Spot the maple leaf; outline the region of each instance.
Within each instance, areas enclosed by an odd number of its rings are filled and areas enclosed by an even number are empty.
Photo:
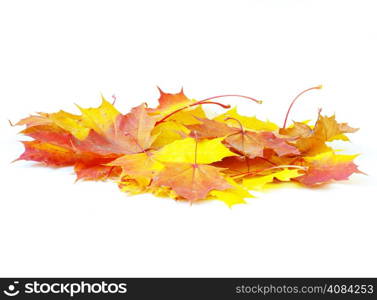
[[[201,123],[197,124],[194,124],[185,126],[191,131],[190,137],[194,137],[195,136],[199,138],[210,139],[214,138],[225,137],[231,134],[236,133],[240,130],[236,128],[231,127],[224,123],[204,118],[197,118],[197,120]]]
[[[197,119],[206,118],[206,114],[203,109],[201,104],[200,105],[194,106],[188,107],[173,114],[167,119],[170,121],[174,121],[180,124],[184,125],[188,125],[197,124],[201,122]]]
[[[300,151],[302,153],[306,155],[314,155],[323,152],[327,152],[332,149],[326,145],[326,142],[338,139],[349,141],[348,137],[343,134],[346,133],[352,133],[357,131],[358,129],[350,127],[345,123],[338,123],[335,119],[335,115],[331,116],[332,117],[322,116],[319,112],[318,117],[314,128],[302,123],[296,122],[294,124],[291,128],[283,128],[279,130],[281,134],[295,138],[289,142],[296,146]]]
[[[15,126],[20,126],[25,125],[28,127],[36,126],[41,125],[46,125],[51,123],[51,120],[49,120],[48,115],[49,114],[43,113],[38,113],[38,115],[31,115],[28,117],[22,119],[15,124]]]
[[[283,127],[279,129],[279,133],[297,138],[295,145],[304,155],[314,155],[323,152],[327,152],[332,149],[326,145],[326,142],[338,139],[348,141],[348,137],[343,134],[345,133],[351,133],[359,130],[349,126],[345,123],[337,123],[335,119],[335,115],[328,117],[321,115],[321,108],[319,111],[316,123],[313,129],[309,126],[303,123],[295,122],[291,128],[286,128],[288,117],[294,103],[304,94],[310,91],[315,90],[322,89],[322,85],[318,85],[307,89],[299,93],[293,100],[290,105],[286,114]]]
[[[107,164],[109,166],[116,166],[121,167],[123,172],[122,174],[130,176],[134,178],[138,178],[142,177],[151,178],[159,171],[163,169],[164,165],[157,161],[154,157],[152,151],[142,152],[143,153],[131,154],[122,156],[114,160]]]
[[[300,151],[295,147],[289,144],[286,139],[281,138],[277,137],[274,133],[270,132],[256,132],[246,131],[242,129],[237,132],[237,133],[227,136],[224,141],[225,144],[238,153],[241,153],[249,158],[262,157],[264,156],[264,151],[266,148],[274,150],[279,156],[288,155],[299,155]]]
[[[152,145],[153,148],[160,148],[176,140],[181,139],[183,135],[188,135],[191,131],[185,126],[196,124],[201,122],[197,118],[205,118],[205,113],[200,105],[195,107],[180,111],[171,116],[169,119],[156,125],[151,134],[156,137]]]
[[[63,147],[52,144],[42,142],[38,140],[33,141],[24,141],[25,152],[16,160],[23,160],[40,162],[48,166],[59,167],[74,165],[77,176],[77,180],[81,179],[92,180],[100,180],[115,177],[119,172],[119,168],[105,166],[105,164],[113,160],[116,157],[110,156],[98,156],[92,153],[79,153]]]
[[[228,177],[224,179],[233,187],[228,189],[222,190],[214,190],[210,191],[209,195],[214,197],[217,200],[224,202],[228,207],[232,207],[233,205],[240,204],[246,204],[245,198],[253,198],[254,196],[247,191],[244,187],[236,182],[236,181],[229,177]]]
[[[152,181],[152,186],[165,186],[169,187],[173,190],[180,196],[190,201],[196,201],[205,199],[210,191],[215,190],[225,190],[233,187],[226,181],[221,173],[221,169],[212,166],[192,163],[165,163],[165,169],[158,174]]]
[[[156,118],[149,115],[144,104],[133,108],[130,113],[117,118],[117,125],[115,130],[118,131],[126,136],[131,136],[134,140],[132,144],[135,144],[143,150],[148,149],[154,141],[154,137],[152,137],[151,133],[154,128],[156,122]],[[115,136],[117,133],[115,131]]]
[[[166,121],[156,125],[152,132],[153,136],[157,137],[156,138],[151,146],[152,148],[157,149],[161,148],[177,140],[181,140],[183,135],[189,136],[190,130],[180,123],[175,121]]]
[[[335,119],[335,115],[331,116],[332,117],[323,116],[319,113],[318,119],[313,131],[315,136],[322,139],[326,141],[331,141],[339,138],[340,135],[343,140],[345,136],[342,135],[345,133],[353,133],[355,132],[359,129],[350,127],[347,123],[338,123]],[[348,140],[347,136],[345,140]]]
[[[280,181],[289,181],[293,178],[296,178],[302,175],[302,173],[300,173],[300,169],[290,169],[286,168],[284,169],[276,172],[277,168],[272,171],[276,171],[270,174],[259,176],[255,176],[248,178],[243,179],[242,184],[249,189],[260,189],[264,187],[267,183],[273,182],[275,178],[276,179]]]
[[[274,123],[267,120],[268,121],[262,121],[256,118],[255,116],[251,117],[245,116],[238,114],[236,106],[228,111],[214,118],[215,121],[221,122],[225,122],[225,120],[230,118],[239,120],[243,125],[245,129],[247,129],[257,131],[274,131],[278,129],[278,125],[274,124]]]
[[[335,154],[333,151],[322,153],[312,157],[304,157],[304,164],[308,166],[308,169],[304,175],[294,179],[301,183],[310,186],[312,186],[329,182],[333,180],[344,180],[348,179],[351,174],[356,173],[362,173],[357,167],[357,165],[352,161],[359,155],[347,155]]]
[[[71,133],[63,129],[52,123],[43,125],[38,125],[26,126],[28,127],[20,132],[20,133],[33,138],[39,141],[63,147],[73,151],[73,146],[72,142],[74,137]]]
[[[232,120],[238,122],[240,128],[231,127],[223,123],[217,121],[206,119],[198,119],[203,123],[187,126],[185,126],[192,131],[191,136],[196,135],[200,138],[208,138],[225,137],[224,144],[231,148],[235,152],[242,154],[250,158],[263,157],[263,152],[266,147],[273,150],[280,156],[291,154],[301,154],[294,146],[288,144],[286,139],[277,137],[274,133],[265,131],[256,132],[244,130],[244,125],[237,119],[229,118],[225,120]]]
[[[39,162],[51,166],[68,166],[74,164],[82,158],[74,152],[68,149],[58,146],[52,144],[46,143],[39,141],[23,141],[22,143],[24,144],[25,150],[17,160],[31,160]]]
[[[152,144],[153,140],[151,133],[154,127],[157,118],[149,115],[144,104],[138,106],[133,108],[129,114],[122,115],[108,102],[103,97],[102,104],[97,108],[90,108],[86,109],[79,107],[82,113],[82,116],[75,115],[62,111],[44,116],[48,119],[42,126],[33,119],[26,120],[22,120],[21,125],[25,124],[29,126],[23,133],[50,143],[56,143],[59,145],[74,149],[76,151],[96,153],[102,155],[115,154],[136,153],[141,152]],[[26,123],[31,121],[34,123]]]
[[[105,164],[126,153],[141,153],[153,143],[152,131],[156,121],[155,117],[149,116],[144,105],[133,108],[129,114],[122,115],[109,103],[103,97],[101,107],[87,109],[81,108],[82,116],[73,115],[62,111],[52,114],[43,114],[39,116],[31,116],[20,121],[17,125],[26,125],[27,127],[22,133],[36,139],[39,143],[26,144],[25,153],[18,159],[39,161],[51,166],[74,165],[78,179],[88,179],[97,180],[107,178],[119,173],[119,168],[110,167]]]
[[[195,138],[184,138],[186,139],[177,140],[169,144],[156,152],[154,156],[157,161],[164,162],[187,163],[195,161],[200,164],[209,164],[222,159],[228,156],[235,156],[235,154],[222,144],[223,138],[219,138],[210,140],[202,140],[197,142]]]
[[[74,169],[77,176],[76,181],[81,180],[104,180],[110,178],[116,178],[120,176],[121,170],[120,168],[104,165],[104,161],[101,165],[98,161],[92,164],[85,164],[80,161],[75,164]]]
[[[286,128],[281,128],[279,131],[280,134],[288,136],[294,138],[293,140],[297,138],[303,138],[310,137],[313,133],[313,132],[312,128],[308,125],[304,123],[300,122],[294,122],[293,126]]]
[[[224,173],[230,176],[238,176],[245,175],[249,174],[253,172],[259,172],[265,169],[267,169],[275,166],[279,164],[275,163],[262,157],[258,157],[251,159],[247,157],[243,156],[234,157],[226,157],[220,161],[212,163],[211,165],[224,169],[223,173]],[[279,163],[281,164],[287,165],[290,163]]]
[[[97,108],[83,108],[77,105],[80,110],[82,114],[79,121],[84,128],[88,128],[92,129],[99,134],[106,135],[108,131],[112,126],[120,114],[119,111],[102,96],[102,104]],[[69,131],[72,130],[74,131],[81,126],[75,126],[75,123],[74,126],[66,128],[62,126],[61,127]],[[77,132],[75,136],[82,140],[86,136],[77,136]],[[72,120],[72,118],[65,118],[68,120]],[[57,123],[56,119],[54,123]]]
[[[210,191],[219,190],[236,189],[226,181],[222,173],[222,169],[207,164],[233,154],[225,147],[221,143],[222,139],[204,140],[200,141],[196,138],[188,138],[178,141],[176,141],[156,152],[155,158],[160,161],[164,161],[164,169],[153,178],[151,186],[162,186],[171,188],[179,196],[190,201],[196,201],[206,199]],[[238,190],[238,200],[240,196],[240,192]],[[166,155],[171,153],[171,157]]]
[[[119,182],[118,181],[118,186],[121,191],[126,193],[130,195],[135,195],[148,192],[151,192],[148,187],[148,186],[149,185],[144,182],[140,182],[137,178],[133,178],[125,175],[121,176]]]
[[[107,130],[115,120],[120,113],[102,96],[102,104],[97,108],[93,108],[85,109],[78,106],[82,113],[82,116],[69,113],[62,110],[56,113],[49,114],[43,113],[23,119],[15,125],[26,125],[27,127],[31,127],[41,125],[54,125],[70,133],[79,140],[83,140],[88,136],[90,129],[94,129],[100,134]]]
[[[80,151],[84,151],[97,153],[101,155],[116,154],[118,155],[139,153],[149,148],[155,138],[151,136],[151,131],[153,130],[156,118],[148,114],[145,105],[141,104],[142,105],[132,108],[131,112],[125,115],[118,114],[115,121],[109,125],[106,130],[100,125],[91,125],[97,129],[95,130],[92,128],[89,132],[88,136],[83,140],[74,139],[72,143],[74,148]]]
[[[184,93],[182,88],[180,92],[175,94],[170,93],[166,93],[164,92],[158,87],[159,93],[160,91],[160,96],[158,100],[159,104],[156,109],[151,109],[148,111],[155,113],[161,114],[162,115],[166,115],[181,108],[193,103],[197,101],[188,98]]]

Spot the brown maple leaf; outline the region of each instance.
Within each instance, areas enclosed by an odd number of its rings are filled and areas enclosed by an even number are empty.
[[[196,119],[201,122],[199,124],[187,125],[185,126],[191,131],[190,136],[194,138],[194,133],[199,138],[209,139],[227,136],[231,134],[236,133],[240,130],[239,129],[232,127],[231,127],[224,123],[213,120],[212,120],[205,118],[196,118]]]
[[[191,137],[194,131],[199,138],[205,138],[226,137],[223,143],[237,153],[247,156],[248,158],[263,157],[264,149],[271,149],[276,152],[279,156],[288,155],[296,155],[300,154],[297,148],[289,144],[287,139],[277,137],[274,133],[265,131],[254,132],[254,131],[245,130],[242,124],[238,119],[232,118],[227,118],[224,120],[233,120],[237,122],[240,128],[231,127],[223,123],[217,121],[205,119],[201,119],[202,123],[188,126],[185,126],[191,130],[192,130]]]
[[[331,117],[323,116],[319,112],[317,120],[313,129],[309,126],[303,123],[295,122],[293,126],[289,128],[284,128],[280,129],[279,133],[293,139],[289,141],[298,148],[303,155],[313,155],[331,150],[331,148],[326,145],[326,142],[338,139],[349,141],[348,137],[343,134],[348,133],[352,133],[357,131],[359,129],[350,127],[347,123],[338,123],[335,118],[335,114]]]

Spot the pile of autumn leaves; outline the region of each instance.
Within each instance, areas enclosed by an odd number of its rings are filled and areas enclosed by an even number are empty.
[[[335,180],[345,180],[353,173],[360,173],[353,161],[356,155],[343,155],[329,147],[326,143],[337,139],[347,141],[346,133],[351,133],[357,130],[344,123],[337,123],[334,116],[328,117],[319,114],[314,125],[296,122],[286,128],[281,128],[272,122],[259,120],[255,117],[239,115],[235,107],[212,119],[207,118],[202,106],[207,103],[230,108],[210,99],[199,101],[187,98],[183,92],[176,94],[165,93],[160,90],[159,106],[150,109],[145,103],[131,109],[129,113],[123,115],[110,103],[103,98],[102,103],[98,108],[80,108],[81,116],[62,111],[53,114],[39,113],[20,120],[16,125],[27,125],[21,133],[34,139],[30,141],[24,141],[25,150],[18,160],[31,160],[55,167],[73,166],[78,179],[91,180],[116,179],[121,190],[133,194],[149,192],[159,196],[192,202],[210,199],[217,199],[223,201],[229,206],[245,202],[245,198],[253,197],[248,190],[258,190],[269,184],[290,181],[309,186],[319,185]]]

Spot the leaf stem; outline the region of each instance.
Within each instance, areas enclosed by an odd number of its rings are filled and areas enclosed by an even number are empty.
[[[141,151],[137,153],[145,153],[146,151],[147,150],[143,148],[139,143],[137,139],[138,138],[136,138],[132,135],[129,133],[124,133],[125,136],[129,136],[134,142],[136,145],[140,150]]]
[[[297,95],[292,101],[289,107],[285,117],[284,123],[282,128],[284,129],[286,126],[286,125],[290,111],[291,111],[292,107],[299,97],[309,91],[317,89],[322,89],[322,85],[317,85],[319,86],[312,87],[304,90]]]
[[[292,168],[301,170],[305,171],[309,168],[305,166],[291,165],[277,165],[279,166],[274,166],[269,168],[257,170],[251,172],[247,172],[231,176],[232,177],[243,177],[249,175],[255,175],[262,172],[275,169],[286,168]]]
[[[117,98],[115,94],[112,95],[113,100],[112,105],[116,105],[115,104],[117,100]]]
[[[198,166],[197,165],[197,157],[198,147],[198,143],[197,132],[196,131],[192,132],[194,133],[195,145],[194,160],[194,167]]]
[[[237,122],[240,128],[241,138],[241,144],[243,156],[245,160],[247,166],[247,170],[249,173],[250,169],[250,166],[247,155],[245,153],[245,131],[243,126],[240,120],[237,119],[232,117],[228,117],[224,119],[224,121],[233,120]]]
[[[199,101],[192,104],[185,106],[174,111],[168,114],[160,120],[156,122],[155,126],[156,126],[163,122],[167,119],[171,117],[173,115],[181,111],[194,106],[205,104],[212,104],[220,106],[225,109],[231,108],[230,107],[230,105],[226,105],[218,102],[210,102],[212,101],[204,102]]]
[[[111,166],[111,167],[105,178],[106,179],[108,179],[110,176],[112,172],[115,167],[116,166]]]
[[[200,102],[202,102],[218,98],[229,97],[235,97],[248,99],[253,101],[259,104],[262,104],[263,101],[262,100],[258,100],[254,98],[247,96],[235,94],[224,94],[226,95],[221,95],[207,98],[199,101]]]
[[[245,131],[244,128],[242,124],[238,119],[232,117],[228,117],[224,119],[224,121],[233,120],[237,122],[239,126],[242,133],[246,132]]]
[[[236,97],[248,99],[262,105],[262,101],[251,97],[242,95],[234,94],[227,94],[225,95],[220,95],[203,99],[194,103],[181,108],[174,111],[167,115],[163,118],[161,120],[157,121],[155,125],[157,125],[163,122],[171,116],[180,111],[188,108],[194,106],[204,104],[215,104],[227,109],[228,108],[230,108],[230,106],[215,102],[209,101],[211,100],[219,98],[228,97]],[[159,88],[160,92],[163,92],[160,90]]]

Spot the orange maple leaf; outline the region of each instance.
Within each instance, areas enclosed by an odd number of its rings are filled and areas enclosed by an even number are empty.
[[[233,187],[226,181],[221,173],[222,169],[207,165],[183,163],[166,163],[165,169],[158,174],[152,181],[152,186],[166,186],[172,189],[180,196],[190,201],[195,201],[205,199],[210,191],[215,190],[223,190],[231,188]]]
[[[150,112],[157,113],[163,115],[165,115],[184,107],[197,101],[188,98],[184,93],[183,88],[179,91],[181,92],[175,94],[171,93],[167,93],[163,92],[161,88],[158,87],[159,93],[160,91],[160,96],[158,100],[159,104],[156,108],[152,109],[149,109]]]
[[[359,129],[350,127],[347,123],[338,123],[335,119],[335,115],[331,116],[332,117],[322,116],[319,112],[318,118],[313,129],[308,125],[300,122],[295,122],[293,126],[289,128],[284,128],[280,129],[280,133],[293,138],[290,142],[298,148],[302,154],[309,155],[313,155],[331,150],[331,148],[325,144],[326,142],[338,139],[349,141],[348,137],[343,134],[346,133],[354,133]]]
[[[305,157],[303,165],[309,166],[304,176],[298,177],[294,179],[305,185],[312,186],[320,184],[327,183],[333,180],[344,180],[348,179],[351,174],[356,173],[362,173],[357,166],[352,160],[358,155],[339,155],[331,151],[329,152],[322,153],[312,157]]]

